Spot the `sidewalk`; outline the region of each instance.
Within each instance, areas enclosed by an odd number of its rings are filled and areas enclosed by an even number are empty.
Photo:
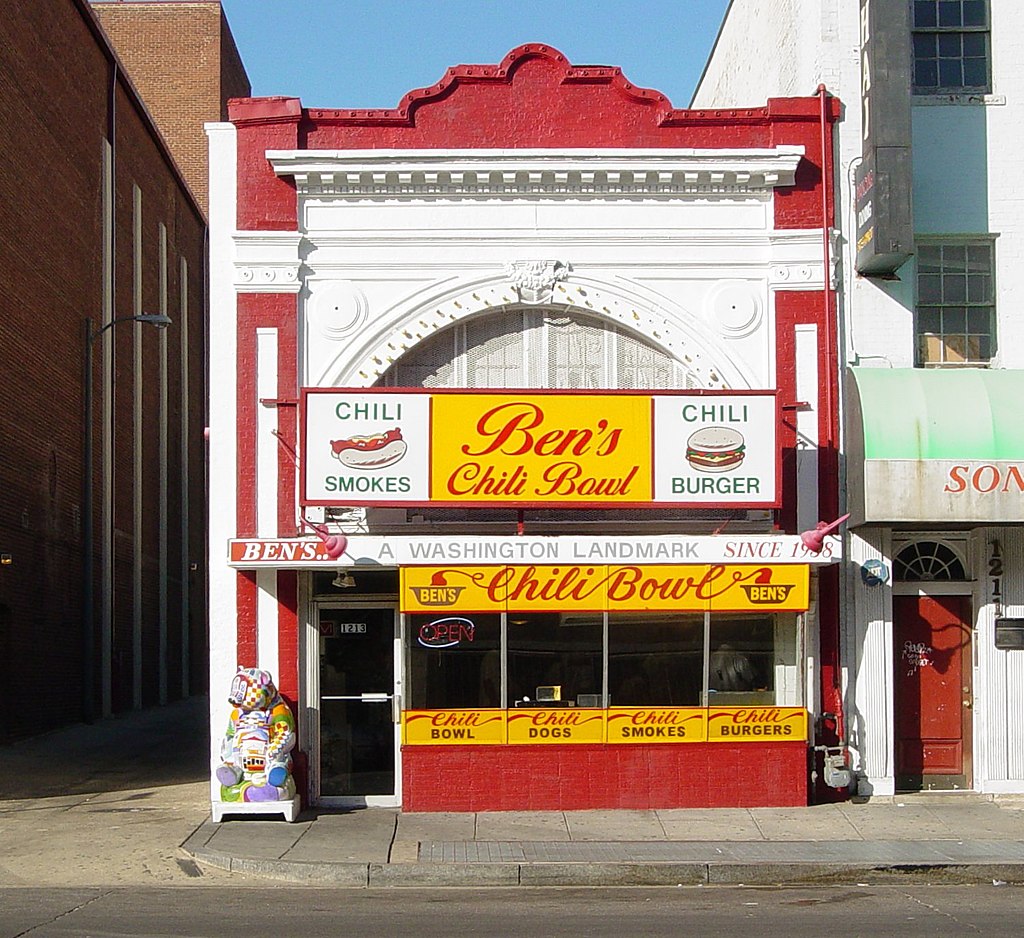
[[[238,817],[214,825],[210,819],[205,697],[65,730],[0,749],[0,886],[235,883],[241,886],[257,877],[303,884],[350,886],[473,886],[746,884],[1024,883],[1024,799],[993,800],[971,794],[910,796],[893,801],[775,809],[750,809],[412,814],[384,808],[304,812],[298,821]]]
[[[397,809],[368,808],[336,813],[305,813],[296,824],[245,818],[203,823],[183,847],[200,863],[225,870],[296,882],[360,886],[533,886],[753,884],[882,884],[895,882],[961,883],[1024,882],[1024,808],[966,797],[925,804],[913,799],[886,804],[850,804],[778,809],[683,809],[647,811],[519,812],[463,814],[403,814]]]

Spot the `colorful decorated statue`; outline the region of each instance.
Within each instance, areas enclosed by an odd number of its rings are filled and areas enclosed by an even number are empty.
[[[233,680],[228,700],[233,707],[221,749],[222,764],[216,769],[216,778],[221,784],[221,800],[225,802],[270,802],[292,800],[296,791],[289,754],[295,744],[295,726],[292,712],[275,687],[270,672],[253,668],[239,668]]]

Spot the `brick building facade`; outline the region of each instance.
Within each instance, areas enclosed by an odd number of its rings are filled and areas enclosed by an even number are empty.
[[[205,213],[207,209],[207,145],[203,127],[205,121],[226,119],[226,103],[229,98],[249,96],[250,84],[219,0],[93,0],[92,7],[156,122],[184,176]]]
[[[0,480],[4,493],[0,513],[0,681],[17,705],[8,709],[5,736],[19,738],[75,721],[180,698],[205,686],[204,486],[205,228],[203,214],[85,0],[12,0],[0,21],[0,124],[11,159],[0,181],[0,266],[4,271],[4,313],[0,321],[0,364],[6,389],[0,401]],[[86,615],[85,429],[92,433],[93,616]],[[163,314],[173,321],[166,330],[129,320],[143,314]],[[93,411],[85,415],[86,361],[92,366]]]

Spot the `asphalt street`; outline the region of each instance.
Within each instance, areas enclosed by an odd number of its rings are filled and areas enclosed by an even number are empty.
[[[543,935],[547,938],[665,938],[683,935],[724,936],[783,934],[788,938],[819,938],[831,932],[849,938],[929,938],[936,935],[981,935],[997,938],[1019,937],[1024,888],[1007,886],[772,888],[700,887],[605,889],[536,889],[352,890],[246,884],[230,888],[0,889],[0,937],[5,938],[86,938],[169,936],[333,938],[344,935],[362,938],[463,938],[505,938],[522,935]]]

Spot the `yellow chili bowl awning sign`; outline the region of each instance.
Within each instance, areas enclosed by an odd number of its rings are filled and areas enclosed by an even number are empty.
[[[622,611],[669,610],[689,612],[803,611],[808,608],[809,572],[808,565],[709,565],[606,566],[602,565],[438,567],[403,567],[401,571],[401,609],[407,613],[534,611]]]

